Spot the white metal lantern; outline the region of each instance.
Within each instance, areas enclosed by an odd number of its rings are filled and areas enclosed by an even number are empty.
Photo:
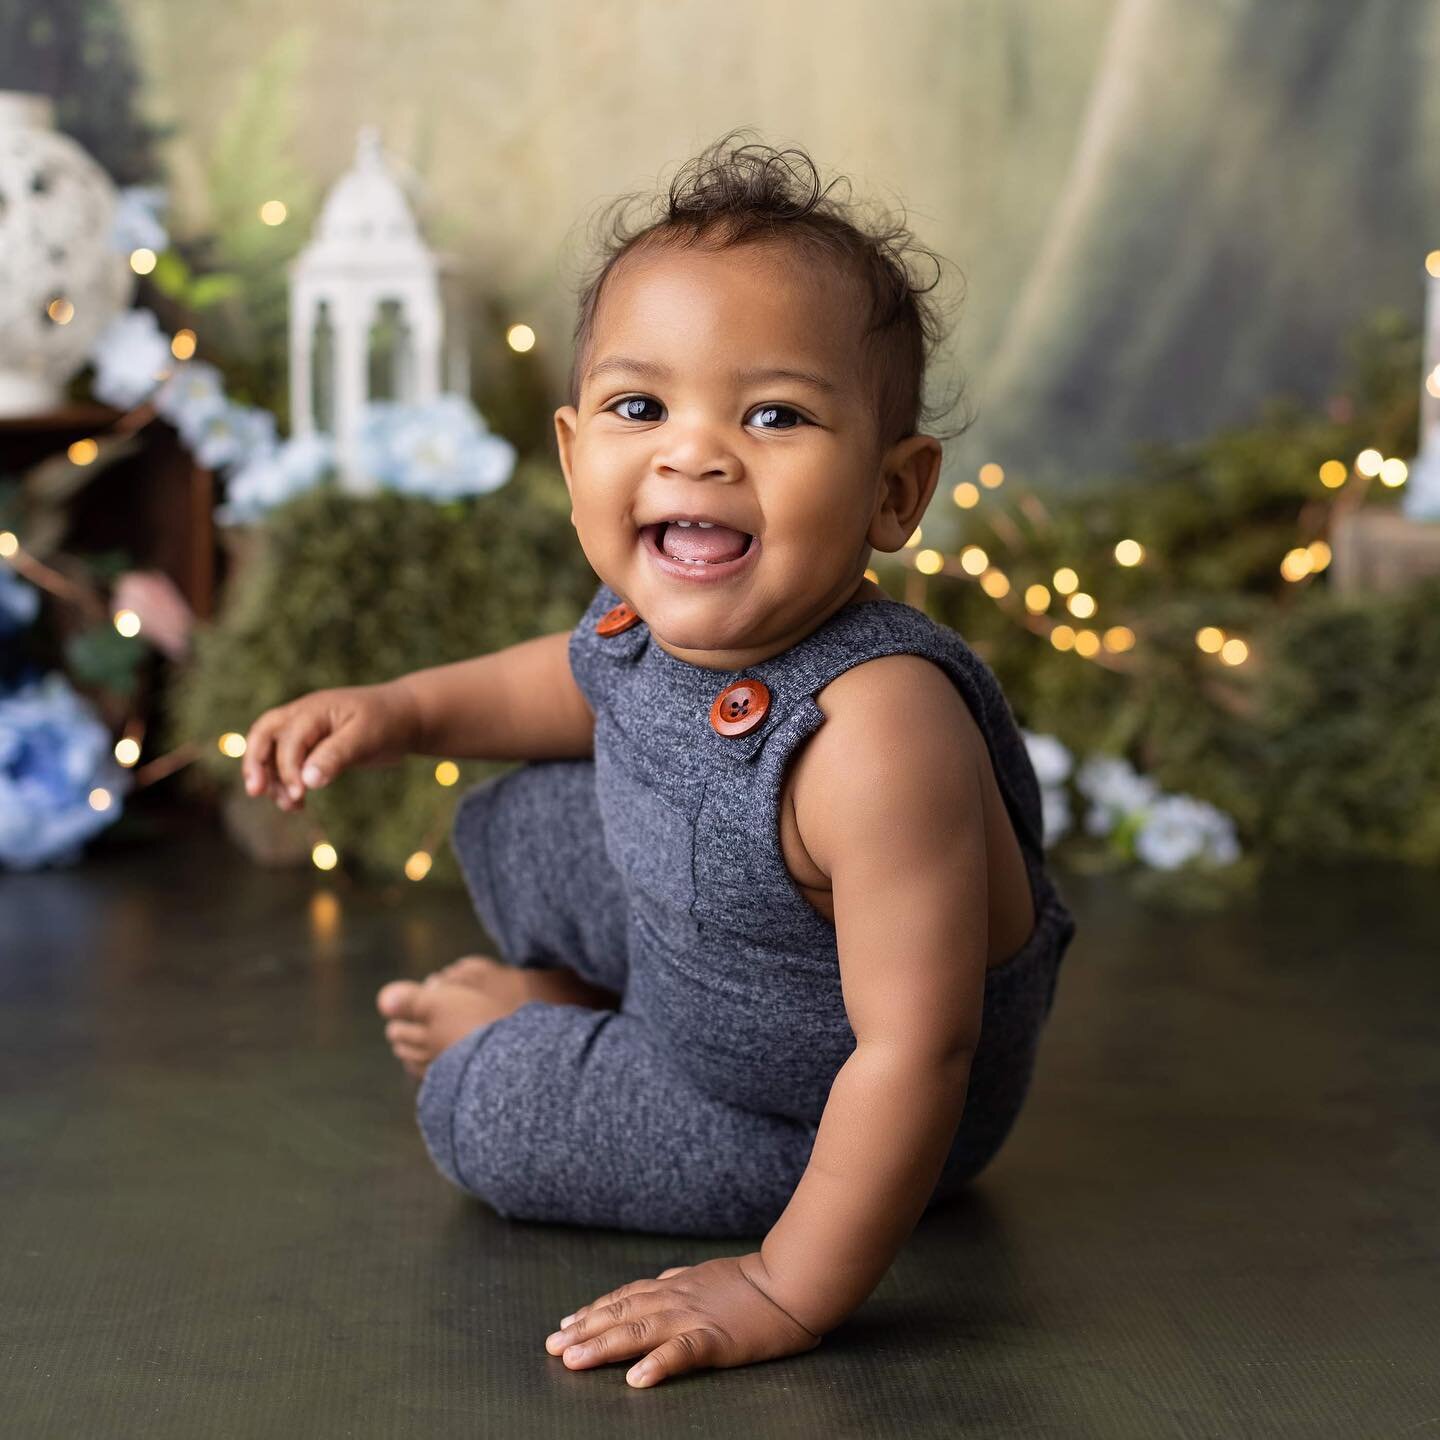
[[[136,281],[126,258],[112,250],[110,242],[117,197],[115,187],[101,168],[74,140],[54,129],[54,104],[49,96],[0,90],[0,417],[48,412],[63,403],[65,383],[84,365],[93,339],[131,301]]]
[[[365,404],[374,399],[424,404],[445,391],[468,392],[468,352],[460,325],[447,323],[442,294],[453,274],[453,264],[426,248],[399,180],[387,164],[374,126],[359,131],[355,164],[328,192],[312,242],[290,264],[290,371],[292,435],[327,433],[335,439],[340,486],[355,493],[376,489],[374,480],[358,471],[356,438]]]

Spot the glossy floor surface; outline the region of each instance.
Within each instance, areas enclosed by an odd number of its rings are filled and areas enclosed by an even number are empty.
[[[719,1436],[1388,1437],[1440,1431],[1440,885],[1416,871],[1339,872],[1268,883],[1256,904],[1224,916],[1179,919],[1139,907],[1121,881],[1059,877],[1079,921],[1028,1107],[1000,1156],[963,1201],[927,1217],[867,1304],[809,1355],[631,1390],[621,1365],[573,1374],[542,1348],[558,1318],[612,1286],[741,1246],[510,1222],[450,1188],[430,1167],[413,1120],[413,1087],[386,1050],[372,998],[380,983],[487,949],[461,893],[254,868],[211,827],[174,816],[147,843],[101,844],[76,869],[0,877],[0,1428],[9,1437],[492,1436]]]

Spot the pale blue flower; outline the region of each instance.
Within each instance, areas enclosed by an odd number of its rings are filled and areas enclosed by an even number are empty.
[[[370,402],[363,411],[357,438],[357,468],[379,486],[440,501],[495,490],[510,478],[516,459],[516,449],[502,438],[491,434],[471,402],[463,395],[447,394],[422,405],[387,401]]]
[[[1190,795],[1164,795],[1153,803],[1135,837],[1136,854],[1145,863],[1157,869],[1174,870],[1192,860],[1203,859],[1219,866],[1238,860],[1240,852],[1231,820],[1213,806]]]
[[[122,811],[121,796],[130,788],[131,775],[114,760],[110,732],[61,672],[56,671],[0,697],[0,867],[27,871],[51,863],[70,865],[79,860],[86,840],[118,819]],[[106,790],[112,799],[106,809],[95,810],[88,798],[97,787]]]
[[[1080,765],[1075,777],[1076,788],[1092,803],[1087,811],[1085,825],[1088,834],[1102,836],[1109,833],[1118,823],[1146,810],[1160,795],[1159,786],[1152,778],[1141,776],[1124,757],[1097,754],[1089,757]]]
[[[92,389],[98,400],[121,409],[130,409],[146,398],[167,375],[173,363],[169,339],[160,330],[154,313],[145,308],[134,308],[116,316],[96,335],[88,354],[95,367]]]
[[[227,401],[222,408],[207,415],[200,421],[192,450],[199,463],[209,469],[244,466],[274,449],[276,429],[274,415],[264,409]]]
[[[0,635],[21,631],[29,627],[37,617],[40,605],[40,595],[38,590],[19,576],[6,564],[0,562]]]
[[[112,249],[127,255],[138,248],[148,248],[158,254],[168,247],[168,236],[159,218],[168,205],[165,187],[158,186],[128,186],[120,190],[113,220],[110,242]]]
[[[1041,787],[1052,787],[1061,785],[1070,774],[1073,762],[1071,753],[1059,739],[1053,736],[1036,734],[1022,728],[1021,733],[1030,760]]]
[[[193,450],[198,444],[209,421],[222,412],[227,404],[223,378],[218,368],[208,362],[191,360],[176,365],[170,377],[158,387],[152,401],[158,413],[178,430],[186,445]]]
[[[299,437],[292,437],[280,445],[256,455],[246,464],[229,475],[226,484],[226,503],[216,509],[216,521],[223,525],[245,524],[260,519],[270,509],[315,486],[335,466],[335,444],[328,435],[314,433]]]
[[[1043,845],[1047,848],[1064,836],[1070,829],[1072,821],[1069,798],[1064,788],[1041,788],[1043,827]]]

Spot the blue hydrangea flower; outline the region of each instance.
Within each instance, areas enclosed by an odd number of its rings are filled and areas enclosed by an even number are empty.
[[[191,360],[176,365],[170,377],[160,385],[152,398],[157,412],[177,429],[186,445],[193,450],[199,444],[207,423],[223,412],[227,404],[222,373],[209,362]]]
[[[1042,844],[1047,848],[1064,836],[1070,829],[1072,821],[1069,797],[1063,788],[1043,787],[1041,791],[1043,832]]]
[[[95,367],[92,389],[97,399],[116,408],[129,409],[143,401],[169,373],[173,363],[169,338],[160,331],[155,315],[146,308],[134,308],[116,316],[95,336],[88,355]]]
[[[226,482],[226,502],[215,510],[217,522],[223,525],[251,523],[261,518],[268,510],[317,485],[335,465],[335,444],[329,436],[321,433],[289,438],[282,444],[257,455],[245,465],[231,473]]]
[[[127,186],[120,190],[113,220],[110,241],[112,249],[127,255],[139,248],[148,248],[158,254],[168,247],[168,236],[159,218],[167,207],[167,196],[164,186]]]
[[[40,595],[38,590],[20,577],[6,564],[0,563],[0,636],[27,629],[36,619],[40,604]]]
[[[1087,758],[1076,773],[1075,782],[1077,789],[1092,802],[1087,812],[1085,826],[1087,833],[1098,836],[1108,835],[1120,822],[1148,809],[1160,795],[1159,787],[1153,779],[1141,776],[1124,757],[1096,754]]]
[[[1030,761],[1042,788],[1060,786],[1070,775],[1073,763],[1072,754],[1056,736],[1036,734],[1022,728],[1021,733]]]
[[[378,486],[441,501],[497,489],[511,477],[517,455],[513,445],[489,432],[471,402],[463,395],[445,394],[430,402],[417,404],[388,401],[373,401],[364,408],[357,437],[357,467]]]
[[[222,408],[208,413],[198,422],[198,432],[192,446],[196,461],[208,468],[242,467],[275,449],[276,426],[273,414],[262,408],[227,401]]]
[[[50,864],[70,865],[80,860],[85,841],[120,817],[122,796],[129,788],[130,776],[114,759],[110,734],[88,703],[58,670],[0,696],[0,867],[26,871]],[[93,809],[88,798],[96,787],[109,791],[112,803],[104,810]]]
[[[1231,819],[1213,806],[1190,795],[1178,794],[1160,797],[1150,807],[1144,823],[1135,835],[1136,853],[1143,862],[1157,869],[1174,870],[1192,860],[1202,860],[1217,865],[1230,864],[1239,858],[1240,851]]]

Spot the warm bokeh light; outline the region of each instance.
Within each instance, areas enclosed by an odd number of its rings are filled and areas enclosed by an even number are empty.
[[[923,549],[915,557],[915,568],[920,572],[927,575],[938,573],[943,569],[944,561],[943,557],[939,551],[932,549]]]
[[[1074,650],[1083,657],[1093,657],[1101,648],[1099,635],[1093,630],[1086,628],[1079,631],[1075,637]]]
[[[1244,663],[1249,653],[1248,647],[1244,641],[1237,638],[1231,638],[1225,642],[1220,652],[1220,656],[1223,662],[1232,666],[1237,666]]]
[[[448,787],[453,786],[457,783],[460,777],[459,767],[453,761],[445,760],[438,763],[435,768],[435,778],[440,785]]]
[[[984,573],[981,577],[980,584],[985,593],[994,599],[1001,599],[1010,592],[1011,586],[1009,579],[1002,571],[992,568]]]
[[[89,792],[88,801],[92,809],[98,812],[102,812],[110,808],[112,801],[112,797],[109,791],[101,787],[97,787]]]
[[[536,343],[536,332],[528,324],[518,323],[510,326],[506,332],[506,342],[512,350],[518,353],[524,353],[530,351]]]
[[[176,333],[171,342],[171,352],[178,360],[190,360],[194,355],[197,348],[197,335],[192,329],[183,328]]]
[[[961,565],[968,575],[977,576],[983,573],[989,567],[989,558],[985,551],[979,546],[968,546],[961,552],[960,559]]]
[[[0,531],[0,558],[7,558],[14,555],[18,551],[19,545],[18,538],[12,531]]]
[[[981,466],[978,473],[978,478],[981,484],[987,488],[996,488],[1001,485],[1004,479],[1004,470],[998,463],[990,462]]]
[[[1425,383],[1426,390],[1432,397],[1440,398],[1440,363],[1426,376]]]
[[[1085,592],[1076,592],[1067,599],[1067,607],[1074,616],[1081,619],[1091,618],[1096,612],[1096,602],[1092,596]]]
[[[333,939],[338,932],[342,915],[340,899],[330,889],[321,889],[312,894],[309,905],[309,918],[312,937],[318,940],[327,941]]]
[[[1312,558],[1307,548],[1294,548],[1286,553],[1280,565],[1280,570],[1284,579],[1291,582],[1299,581],[1312,572]]]
[[[921,543],[922,537],[922,530],[918,526],[913,533],[908,537],[904,544],[904,548],[911,549],[918,547]]]
[[[93,439],[88,438],[74,441],[67,449],[67,456],[72,463],[78,466],[86,466],[93,462],[98,455],[98,443]]]
[[[978,504],[981,497],[978,487],[969,480],[956,485],[952,492],[952,497],[956,505],[964,509],[972,508]]]
[[[287,219],[288,209],[283,201],[271,199],[265,202],[259,207],[259,217],[263,223],[269,226],[279,226]]]
[[[432,867],[432,857],[424,851],[416,851],[407,858],[404,867],[404,871],[408,879],[418,882],[426,877]]]
[[[157,261],[156,253],[149,248],[141,247],[131,252],[129,259],[130,266],[136,275],[145,275],[151,273],[155,268]]]
[[[1224,642],[1224,632],[1217,627],[1207,626],[1199,630],[1196,634],[1196,645],[1204,652],[1213,654],[1219,651]]]
[[[131,767],[137,762],[140,754],[140,747],[137,741],[132,738],[127,737],[119,740],[114,747],[114,757],[121,766]]]
[[[867,568],[864,572],[864,577],[872,583],[878,584],[879,580],[878,572],[871,568]]]
[[[1075,640],[1075,632],[1072,627],[1061,623],[1053,628],[1050,635],[1050,640],[1055,649],[1062,651],[1067,651],[1073,648]]]
[[[1324,462],[1319,468],[1318,474],[1322,484],[1328,488],[1338,488],[1343,485],[1348,477],[1349,472],[1344,463],[1336,459],[1331,459]]]
[[[1118,564],[1127,567],[1132,567],[1140,564],[1144,557],[1144,547],[1137,541],[1129,537],[1118,542],[1114,548],[1114,555]]]
[[[1106,630],[1102,637],[1103,643],[1107,649],[1117,653],[1122,653],[1131,649],[1135,643],[1135,633],[1127,626],[1113,626]]]
[[[1408,477],[1408,468],[1405,462],[1398,458],[1393,457],[1384,460],[1380,468],[1379,477],[1382,483],[1389,487],[1394,488],[1404,484]]]
[[[1044,585],[1036,583],[1027,587],[1024,598],[1027,609],[1033,613],[1041,613],[1048,609],[1051,602],[1051,592]]]
[[[114,614],[113,619],[114,626],[118,633],[131,639],[140,632],[141,626],[140,618],[136,612],[126,609],[121,609]]]
[[[46,313],[53,323],[60,325],[66,325],[72,320],[75,313],[73,303],[64,297],[56,297],[49,302]]]
[[[1312,569],[1317,572],[1324,570],[1331,562],[1333,557],[1331,547],[1324,540],[1316,540],[1311,542],[1307,548],[1311,559]]]
[[[1383,457],[1378,450],[1371,448],[1366,448],[1356,457],[1355,468],[1361,474],[1368,477],[1373,477],[1378,474],[1383,463]]]
[[[312,850],[312,861],[317,868],[327,871],[335,868],[338,862],[338,855],[334,847],[327,842],[321,842],[316,844]]]
[[[247,744],[245,735],[235,732],[226,732],[219,737],[217,744],[221,752],[231,758],[242,758],[246,752]]]
[[[1433,250],[1427,254],[1426,261],[1426,267],[1428,272],[1431,276],[1440,277],[1440,250]]]
[[[1079,581],[1077,572],[1069,567],[1062,567],[1055,572],[1052,578],[1052,582],[1056,591],[1062,594],[1068,594],[1078,589]]]

